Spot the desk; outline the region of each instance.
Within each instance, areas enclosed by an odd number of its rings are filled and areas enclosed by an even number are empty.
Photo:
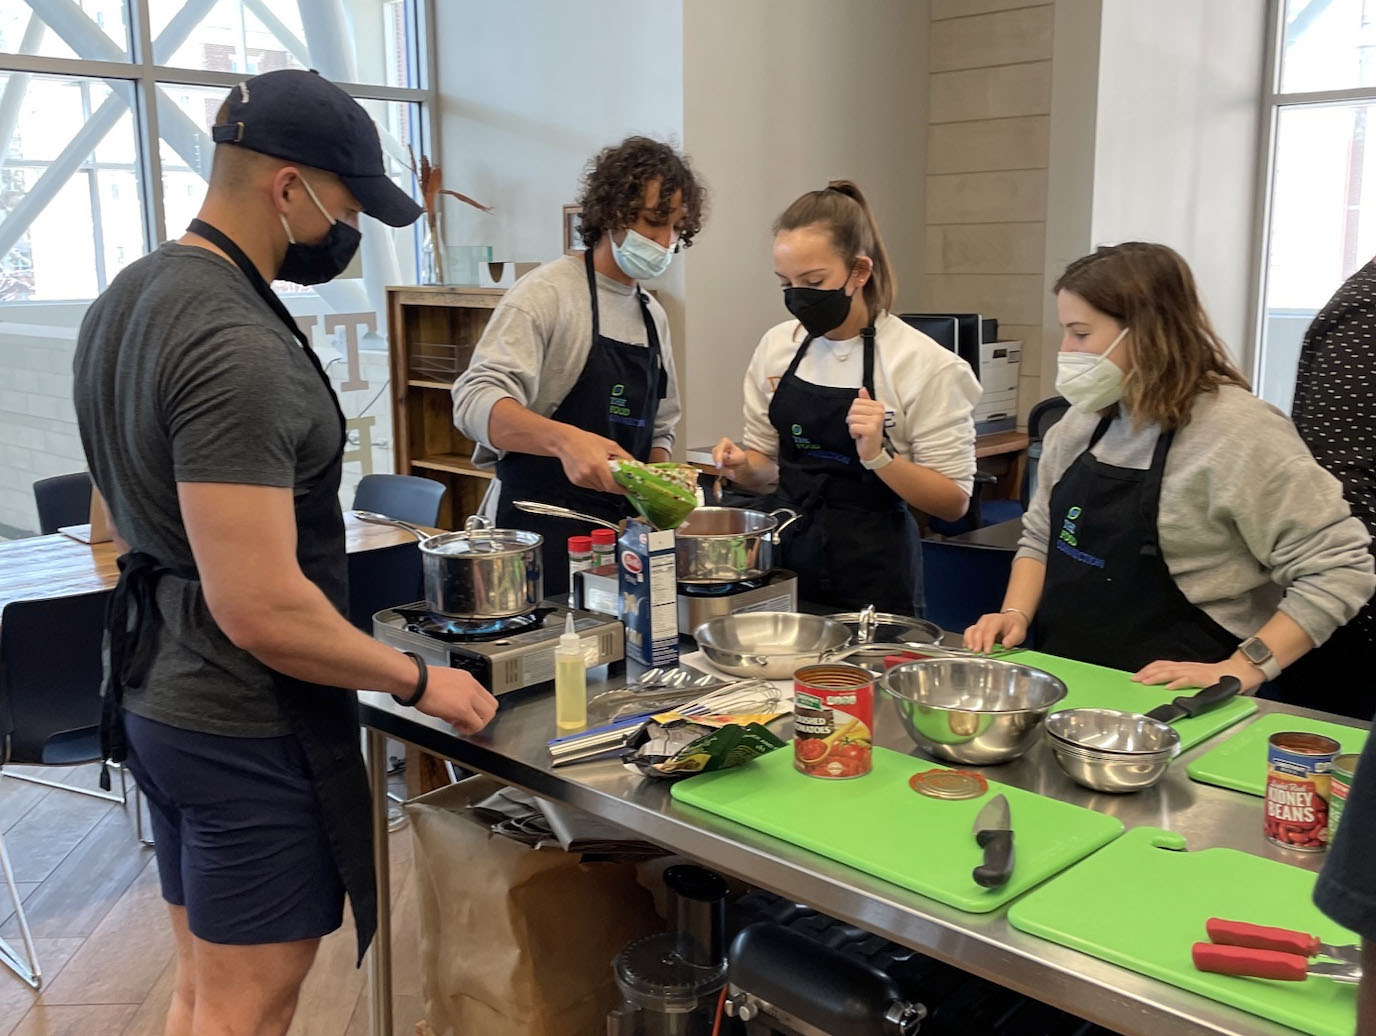
[[[52,598],[113,589],[118,577],[116,548],[113,543],[86,544],[61,533],[0,543],[0,612],[11,601]],[[365,523],[345,512],[346,549],[350,553],[368,551],[415,541],[414,535],[402,529]]]
[[[1011,550],[1016,550],[1022,533],[1022,517],[1017,517],[1006,521],[972,530],[949,538],[950,542],[960,543]]]
[[[1019,453],[1027,449],[1030,439],[1027,433],[1018,431],[1006,431],[976,436],[975,442],[976,460],[996,456]]]

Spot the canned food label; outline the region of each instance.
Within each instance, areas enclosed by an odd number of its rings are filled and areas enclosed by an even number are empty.
[[[872,765],[873,680],[861,686],[831,687],[808,686],[805,670],[801,670],[795,679],[794,712],[794,730],[795,768],[806,775],[827,779],[844,779],[862,776],[870,772]],[[825,678],[836,679],[833,673]]]
[[[1278,845],[1301,851],[1322,851],[1327,847],[1329,831],[1329,801],[1332,764],[1335,752],[1327,753],[1308,743],[1297,748],[1275,741],[1288,735],[1276,735],[1269,746],[1264,829],[1267,838]]]
[[[1328,836],[1331,843],[1340,822],[1350,790],[1352,777],[1349,773],[1341,772],[1335,767],[1331,779],[1330,787],[1329,820]]]

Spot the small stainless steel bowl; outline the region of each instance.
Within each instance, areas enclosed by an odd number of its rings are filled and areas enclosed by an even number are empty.
[[[976,656],[920,659],[899,664],[882,676],[881,688],[893,699],[905,730],[920,749],[937,758],[969,765],[987,765],[1010,761],[1026,753],[1040,737],[1047,711],[1068,694],[1065,684],[1050,673],[1021,664]]]
[[[1181,750],[1179,733],[1171,725],[1134,713],[1104,709],[1068,709],[1047,718],[1046,725],[1053,754],[1064,772],[1079,784],[1093,790],[1111,793],[1126,793],[1144,789],[1158,782]]]

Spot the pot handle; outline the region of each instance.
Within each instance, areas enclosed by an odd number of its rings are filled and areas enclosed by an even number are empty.
[[[512,506],[521,511],[544,516],[556,517],[585,522],[611,529],[620,533],[622,528],[613,522],[562,507],[541,502],[525,500],[513,501]]]
[[[778,546],[780,534],[787,528],[801,517],[800,513],[789,508],[782,507],[768,513],[769,515],[777,520],[780,515],[789,515],[788,519],[777,525],[771,535],[772,542]]]
[[[423,542],[431,538],[432,534],[419,527],[408,522],[375,512],[359,510],[353,510],[352,514],[359,520],[373,524],[384,525],[402,528],[415,534],[419,541]]]
[[[905,643],[895,642],[868,642],[834,649],[822,654],[821,660],[825,662],[838,661],[859,653],[880,650],[897,654],[916,650],[917,646]]]

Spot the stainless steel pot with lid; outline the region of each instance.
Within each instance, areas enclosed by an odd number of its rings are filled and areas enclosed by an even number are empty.
[[[543,600],[542,535],[523,530],[493,528],[485,518],[475,515],[467,520],[463,531],[432,534],[418,526],[374,512],[354,511],[355,516],[364,521],[404,528],[417,536],[421,553],[427,608],[437,616],[462,620],[495,620],[519,617],[533,611]]]

